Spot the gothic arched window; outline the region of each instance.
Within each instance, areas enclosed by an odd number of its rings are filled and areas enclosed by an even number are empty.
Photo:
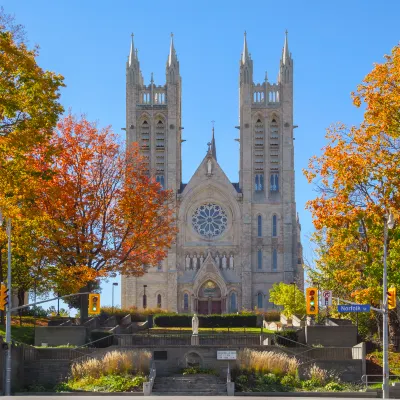
[[[258,250],[257,255],[257,267],[260,271],[262,268],[262,250]]]
[[[183,300],[183,305],[184,311],[188,311],[189,309],[189,297],[188,293],[184,293]]]
[[[275,215],[273,215],[272,220],[272,237],[277,237],[277,216]]]
[[[157,308],[161,308],[162,306],[162,298],[161,294],[158,294],[157,297]]]
[[[279,174],[277,173],[271,173],[270,178],[270,191],[273,192],[278,192],[279,190]]]
[[[257,220],[257,235],[258,237],[262,237],[262,216],[260,215],[258,215]]]
[[[277,249],[273,249],[272,258],[272,269],[273,271],[277,271],[278,267],[278,258]]]
[[[263,307],[263,295],[260,291],[257,295],[257,307],[258,309],[262,309]]]
[[[263,190],[264,182],[264,178],[263,174],[256,174],[255,177],[255,191],[261,191]]]
[[[236,312],[237,310],[237,297],[235,292],[232,292],[230,296],[230,311],[232,312]]]

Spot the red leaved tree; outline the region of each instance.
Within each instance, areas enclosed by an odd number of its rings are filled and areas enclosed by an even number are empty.
[[[48,277],[54,284],[55,291],[63,294],[75,292],[79,289],[90,289],[90,284],[97,278],[119,273],[127,275],[139,276],[145,273],[144,265],[155,265],[166,257],[168,248],[174,239],[176,231],[172,205],[172,193],[161,189],[160,185],[146,174],[146,161],[139,153],[137,144],[126,150],[118,143],[110,128],[99,129],[84,117],[78,119],[70,114],[59,122],[57,133],[54,138],[54,144],[58,151],[53,168],[54,175],[41,194],[39,205],[46,216],[45,221],[45,232],[42,242],[41,250],[49,260]],[[86,300],[81,305],[81,316],[84,317],[87,309]]]

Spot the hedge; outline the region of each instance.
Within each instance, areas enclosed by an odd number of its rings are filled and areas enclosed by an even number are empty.
[[[253,314],[247,314],[243,315],[239,314],[217,314],[215,315],[199,315],[199,327],[202,328],[235,327],[246,327],[248,328],[257,326],[257,315]],[[154,324],[158,327],[192,327],[192,315],[184,314],[158,314],[154,316]]]

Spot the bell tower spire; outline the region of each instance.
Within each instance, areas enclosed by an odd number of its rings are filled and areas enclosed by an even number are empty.
[[[166,77],[167,83],[176,83],[179,79],[179,63],[174,45],[174,36],[172,32],[171,34],[170,45],[169,53],[167,61],[166,70]]]
[[[214,131],[214,125],[215,121],[212,121],[212,132],[211,149],[211,153],[215,160],[217,160],[216,147]]]
[[[288,32],[286,29],[285,33],[285,37],[284,46],[282,51],[282,55],[280,63],[279,82],[282,83],[288,83],[292,82],[293,76],[293,61],[291,55],[289,51],[288,40]]]
[[[136,50],[135,52],[134,41],[134,35],[132,32],[131,37],[131,44],[130,48],[129,59],[128,63],[129,67],[131,67],[133,63],[134,60],[136,60],[137,54]]]
[[[243,49],[241,61],[242,64],[246,64],[250,59],[250,56],[248,51],[247,40],[247,34],[245,30],[244,34],[244,38]]]

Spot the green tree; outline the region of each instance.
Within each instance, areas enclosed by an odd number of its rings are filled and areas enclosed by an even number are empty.
[[[297,285],[291,284],[286,284],[281,282],[273,285],[273,286],[270,290],[270,296],[269,301],[276,305],[283,306],[283,313],[286,317],[290,317],[293,315],[304,315],[306,311],[305,297],[303,292],[298,289]]]

